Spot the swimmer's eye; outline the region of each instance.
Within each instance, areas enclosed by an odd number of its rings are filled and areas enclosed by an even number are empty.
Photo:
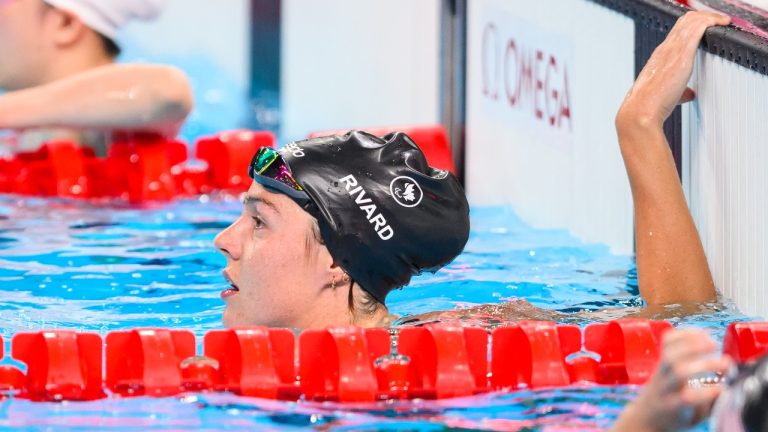
[[[254,221],[255,227],[256,228],[261,228],[264,226],[264,222],[263,221],[260,217],[256,216],[252,216],[252,220]]]

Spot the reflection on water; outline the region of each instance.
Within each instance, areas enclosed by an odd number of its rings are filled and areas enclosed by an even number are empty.
[[[235,197],[217,197],[136,208],[112,203],[93,203],[1,196],[0,209],[0,332],[7,343],[14,332],[56,328],[104,333],[117,329],[152,326],[188,328],[200,337],[208,330],[219,327],[223,306],[218,293],[227,286],[220,274],[225,259],[212,248],[212,238],[238,216],[241,205]],[[165,427],[213,429],[232,427],[276,429],[311,427],[335,430],[380,430],[470,428],[497,430],[542,430],[557,424],[560,430],[586,430],[605,427],[636,391],[630,388],[612,387],[490,394],[442,401],[405,401],[361,406],[266,401],[226,395],[203,395],[184,398],[107,400],[88,403],[34,404],[23,401],[0,401],[0,426],[66,425],[80,429],[118,427]],[[493,328],[520,316],[583,324],[598,319],[614,318],[637,312],[640,303],[631,258],[611,255],[605,246],[584,244],[560,230],[533,230],[504,208],[473,209],[471,238],[464,254],[442,271],[417,277],[409,287],[393,292],[387,300],[392,312],[403,317],[448,309],[447,317]],[[682,306],[659,311],[678,325],[693,325],[711,328],[721,338],[723,326],[734,319],[746,319],[730,307],[720,305],[696,309],[693,317],[684,317]],[[471,316],[459,309],[492,303]],[[523,299],[547,311],[539,311],[517,300]]]
[[[219,430],[228,429],[288,430],[312,428],[321,430],[344,431],[460,430],[531,431],[543,430],[574,431],[602,430],[613,422],[623,406],[635,396],[637,390],[633,387],[592,388],[584,387],[561,390],[522,391],[510,393],[494,393],[471,397],[431,401],[422,400],[348,404],[303,402],[290,403],[220,394],[192,394],[176,398],[138,398],[80,403],[33,403],[25,401],[7,401],[0,404],[0,427],[59,427],[64,426],[78,430],[121,428],[169,428],[177,430]]]

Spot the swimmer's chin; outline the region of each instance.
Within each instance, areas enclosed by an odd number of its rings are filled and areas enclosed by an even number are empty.
[[[249,327],[281,327],[272,323],[254,319],[253,315],[239,313],[230,306],[227,306],[222,315],[222,323],[224,328]]]
[[[229,308],[226,308],[222,316],[222,323],[225,328],[230,328],[245,325],[237,319],[237,315],[231,312]]]

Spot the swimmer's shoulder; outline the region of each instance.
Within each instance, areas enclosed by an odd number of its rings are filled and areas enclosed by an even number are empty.
[[[417,327],[435,323],[444,323],[448,322],[466,326],[496,327],[502,325],[512,324],[524,320],[546,320],[555,321],[563,317],[560,313],[539,308],[524,299],[513,298],[508,301],[496,304],[487,304],[470,307],[444,311],[436,311],[415,315],[405,316],[392,321],[392,327]]]

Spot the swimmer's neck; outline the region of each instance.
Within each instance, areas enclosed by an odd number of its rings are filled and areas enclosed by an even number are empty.
[[[379,308],[372,314],[362,317],[358,316],[353,318],[351,324],[356,326],[365,328],[384,327],[390,327],[392,324],[398,317],[389,313],[388,308],[384,307],[383,308]]]
[[[390,314],[386,306],[379,304],[375,310],[369,311],[365,311],[358,309],[351,310],[346,304],[335,303],[325,307],[321,307],[317,306],[307,313],[303,315],[303,319],[288,326],[297,329],[324,329],[329,327],[342,326],[354,326],[362,328],[389,327],[397,317]],[[280,326],[280,324],[269,324]]]
[[[40,83],[41,85],[50,83],[101,67],[114,64],[114,59],[101,50],[85,49],[78,49],[67,53],[62,53],[57,60],[51,62],[48,72],[45,77],[44,82]]]
[[[378,327],[391,327],[396,320],[400,318],[398,315],[390,314],[386,309],[383,317],[378,321],[377,322],[375,326]]]

